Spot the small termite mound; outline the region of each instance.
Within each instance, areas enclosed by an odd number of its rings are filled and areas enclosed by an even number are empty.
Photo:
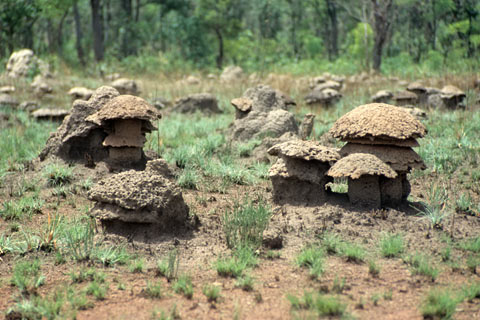
[[[120,95],[110,101],[98,111],[85,119],[101,127],[102,127],[107,134],[106,138],[103,140],[102,145],[108,149],[108,161],[113,166],[126,166],[138,164],[145,158],[143,154],[143,146],[146,140],[145,134],[157,129],[152,121],[159,119],[161,116],[158,110],[141,98],[130,95]]]
[[[413,168],[422,170],[426,167],[420,156],[411,148],[419,145],[416,139],[423,137],[426,133],[426,127],[403,108],[381,103],[374,103],[360,106],[346,114],[336,121],[330,132],[332,136],[348,142],[340,151],[341,156],[349,159],[348,165],[355,169],[354,159],[376,166],[372,170],[382,168],[382,174],[373,174],[379,177],[369,178],[369,186],[375,179],[380,194],[378,203],[377,196],[372,196],[370,192],[365,191],[365,202],[375,208],[383,206],[398,206],[401,202],[406,200],[410,192],[410,185],[407,179],[407,175]],[[332,173],[342,177],[341,173],[351,178],[344,169],[337,167]],[[360,202],[357,194],[350,197],[355,202]],[[372,163],[365,155],[374,156],[376,160]],[[350,181],[349,186],[349,197],[350,195],[350,185],[353,185],[359,181]],[[362,154],[362,158],[351,158],[357,154]],[[388,170],[383,167],[388,167],[395,175],[388,174]],[[385,166],[379,166],[379,161]]]
[[[273,188],[273,199],[275,203],[281,204],[286,203],[307,205],[324,203],[327,198],[325,187],[327,183],[333,181],[326,174],[332,164],[341,157],[335,149],[324,147],[313,141],[291,140],[274,146],[268,150],[268,153],[279,157],[276,163],[270,168],[269,173]]]

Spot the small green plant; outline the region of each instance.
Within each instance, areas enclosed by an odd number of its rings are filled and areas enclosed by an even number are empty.
[[[461,295],[463,300],[467,299],[466,300],[470,302],[471,302],[475,299],[480,299],[480,282],[476,282],[469,285],[466,285],[462,287]]]
[[[56,163],[47,165],[44,169],[44,174],[47,180],[48,186],[52,187],[63,186],[68,184],[72,181],[74,177],[73,168],[64,166]]]
[[[112,246],[108,246],[104,247],[95,247],[95,250],[93,252],[93,258],[97,261],[101,263],[105,266],[113,266],[117,264],[121,265],[125,265],[130,258],[130,256],[126,250],[127,249],[123,246],[116,247]]]
[[[326,251],[329,255],[335,255],[340,253],[342,245],[342,240],[338,234],[330,232],[324,232],[321,236],[321,242]]]
[[[314,246],[309,247],[305,247],[296,259],[296,263],[300,266],[309,268],[310,274],[312,278],[316,279],[322,275],[324,271],[324,253],[321,248]]]
[[[221,291],[220,287],[213,285],[205,285],[202,290],[203,294],[207,297],[207,300],[212,303],[215,302],[217,302],[221,296]]]
[[[345,257],[348,262],[360,263],[364,262],[365,258],[365,249],[362,247],[358,245],[346,242],[343,243],[341,250],[341,255]]]
[[[438,269],[432,265],[431,260],[428,256],[417,253],[408,256],[403,260],[411,266],[411,271],[413,275],[420,274],[429,277],[433,281],[435,281],[439,273]]]
[[[224,231],[228,247],[233,248],[241,246],[250,246],[254,248],[261,246],[263,237],[263,231],[267,228],[271,213],[270,209],[265,201],[261,197],[256,201],[250,200],[247,194],[242,202],[235,202],[232,209],[226,211],[223,217],[223,231]]]
[[[187,299],[191,299],[193,296],[193,285],[191,281],[191,277],[186,275],[180,275],[177,280],[172,286],[173,290],[177,293],[180,293],[184,295]]]
[[[467,268],[474,274],[478,273],[477,272],[477,267],[480,266],[480,256],[474,255],[469,255],[466,260]]]
[[[280,251],[270,250],[268,252],[267,250],[265,257],[270,260],[280,259],[281,257],[281,253]]]
[[[457,213],[472,214],[473,202],[472,197],[467,193],[462,193],[455,203],[455,209]]]
[[[13,274],[11,280],[12,285],[16,286],[20,291],[24,295],[35,294],[38,287],[44,284],[45,278],[41,273],[40,266],[40,260],[36,259],[32,261],[24,261],[18,262],[15,266],[13,270]]]
[[[431,319],[452,319],[454,313],[458,302],[451,292],[447,290],[443,291],[439,291],[435,289],[429,292],[427,296],[424,300],[421,306],[421,311],[424,318]]]
[[[70,274],[71,281],[74,283],[80,283],[88,281],[95,281],[100,283],[104,283],[106,278],[106,275],[102,272],[98,272],[93,268],[83,268],[76,272],[72,271]]]
[[[177,250],[173,249],[168,253],[167,257],[162,260],[158,260],[157,263],[157,275],[164,276],[166,277],[168,281],[170,281],[177,278],[178,271],[180,258]]]
[[[393,258],[397,257],[404,252],[404,243],[402,235],[398,234],[393,234],[387,233],[381,238],[380,243],[380,247],[382,256],[388,258]]]
[[[337,276],[334,279],[332,287],[332,291],[339,294],[343,293],[344,290],[346,285],[345,283],[346,281],[345,277],[342,277],[341,281]]]
[[[154,283],[147,281],[147,284],[145,290],[144,288],[144,292],[147,297],[157,299],[161,299],[163,296],[164,289],[162,284],[161,281],[158,281]]]
[[[247,274],[238,278],[235,284],[236,287],[240,288],[245,291],[252,291],[253,289],[254,282],[254,278]]]
[[[309,310],[315,312],[319,317],[326,316],[341,316],[345,314],[346,309],[346,305],[339,301],[338,298],[309,292],[304,292],[303,297],[299,297],[291,295],[287,295],[287,298],[290,302],[293,310]]]
[[[451,260],[451,247],[449,246],[447,246],[440,252],[441,258],[443,262],[446,262]]]
[[[216,261],[215,266],[217,272],[220,276],[227,277],[237,278],[243,275],[243,272],[248,268],[256,267],[258,265],[258,261],[255,253],[252,248],[243,246],[236,249],[233,253],[232,257],[221,257]]]
[[[182,173],[178,176],[177,181],[180,187],[187,189],[197,190],[196,189],[200,182],[200,177],[195,168],[190,168],[192,167],[189,166],[185,167]]]
[[[44,202],[43,200],[38,198],[39,197],[35,195],[33,196],[24,197],[17,201],[11,200],[5,201],[2,206],[0,210],[0,217],[6,220],[21,220],[24,216],[31,218],[34,214],[41,213]]]
[[[373,303],[374,306],[378,306],[378,304],[381,298],[381,295],[377,293],[376,293],[372,295],[371,299]]]
[[[480,237],[476,237],[460,243],[459,246],[461,249],[475,253],[480,253]]]
[[[61,250],[64,255],[71,255],[74,260],[81,261],[89,260],[91,258],[95,248],[94,239],[95,222],[91,219],[87,218],[79,219],[74,218],[68,226],[62,230],[64,231],[60,236],[62,245]]]
[[[145,263],[144,259],[139,258],[141,259],[136,259],[130,264],[129,268],[130,272],[135,273],[143,273],[144,269]]]
[[[426,201],[423,205],[423,209],[417,209],[419,215],[430,222],[431,228],[442,229],[444,220],[451,214],[447,209],[446,205],[448,197],[447,188],[441,185],[433,181],[426,195]]]
[[[99,281],[94,280],[88,285],[86,293],[95,297],[96,300],[104,300],[108,291],[109,288],[108,284],[102,283]]]
[[[375,278],[379,276],[380,272],[380,268],[376,263],[374,260],[369,260],[368,264],[369,270],[369,274],[373,277]]]
[[[384,300],[386,300],[391,301],[393,297],[393,293],[392,289],[388,289],[390,290],[384,292],[383,295]]]

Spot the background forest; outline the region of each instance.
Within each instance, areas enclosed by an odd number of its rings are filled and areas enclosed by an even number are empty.
[[[309,73],[328,70],[333,72],[352,73],[373,68],[388,73],[439,73],[448,69],[455,72],[470,71],[478,66],[480,50],[480,0],[2,0],[0,6],[0,58],[5,61],[15,49],[30,48],[54,65],[64,63],[70,66],[98,72],[113,67],[128,72],[186,71],[194,69],[212,70],[236,63],[249,71],[278,71],[296,73]]]

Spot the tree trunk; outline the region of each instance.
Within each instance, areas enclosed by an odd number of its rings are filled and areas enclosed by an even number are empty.
[[[392,5],[392,0],[388,0],[382,1],[382,5],[379,4],[380,0],[372,0],[373,7],[374,21],[374,36],[373,61],[373,67],[375,71],[380,71],[382,58],[382,53],[383,47],[389,31],[390,23],[389,16],[391,11]]]
[[[73,5],[73,9],[75,25],[76,39],[76,47],[78,59],[81,65],[85,65],[85,58],[83,49],[82,44],[83,35],[82,30],[80,18],[80,15],[78,9],[77,1],[75,1]]]
[[[216,59],[217,67],[218,69],[222,69],[224,54],[223,41],[223,37],[220,29],[219,28],[215,28],[215,32],[217,36],[218,42],[218,54]]]
[[[47,37],[48,49],[49,53],[53,53],[55,50],[55,45],[53,27],[52,20],[49,18],[47,18]]]
[[[90,0],[92,15],[92,22],[94,49],[95,60],[98,62],[104,60],[104,43],[103,24],[103,20],[101,0]]]
[[[125,57],[129,55],[135,51],[134,44],[131,40],[132,36],[132,0],[122,0],[121,5],[123,12],[123,26],[125,30],[122,36],[121,41],[121,48],[122,56]]]
[[[338,27],[337,14],[336,5],[334,1],[330,0],[326,0],[327,10],[327,14],[329,18],[330,22],[329,45],[329,60],[334,60],[338,55]]]
[[[431,0],[432,19],[432,36],[431,34],[432,40],[431,42],[432,50],[436,50],[436,36],[437,24],[436,7],[436,0]]]
[[[135,17],[135,22],[138,22],[139,21],[140,11],[141,4],[141,0],[136,0]]]
[[[61,56],[62,56],[63,41],[63,28],[64,22],[68,14],[69,10],[69,8],[67,8],[60,21],[57,31],[57,47],[58,55]]]

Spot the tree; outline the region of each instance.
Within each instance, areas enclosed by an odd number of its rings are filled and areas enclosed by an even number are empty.
[[[393,5],[393,0],[370,0],[372,1],[374,20],[374,37],[373,60],[373,66],[374,70],[379,71],[381,66],[382,56],[382,52],[391,24],[390,18]]]
[[[90,0],[92,17],[93,44],[94,50],[95,60],[98,62],[104,60],[104,41],[103,18],[103,13],[101,0]]]
[[[195,12],[196,16],[214,33],[217,40],[218,46],[216,61],[217,68],[222,69],[224,58],[224,46],[225,36],[235,36],[239,32],[241,24],[241,20],[243,13],[242,0],[199,0]]]

